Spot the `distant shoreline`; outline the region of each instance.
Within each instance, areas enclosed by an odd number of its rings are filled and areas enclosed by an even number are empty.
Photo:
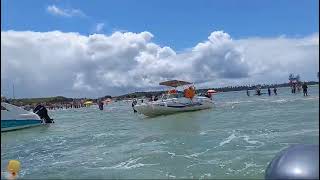
[[[104,99],[111,98],[116,101],[119,101],[128,99],[146,97],[144,98],[149,98],[153,96],[159,96],[167,91],[151,91],[149,92],[136,92],[112,97],[108,95],[94,99],[95,98],[68,98],[61,96],[52,97],[34,98],[26,98],[12,99],[8,99],[10,103],[24,105],[30,104],[45,103],[69,103],[83,101],[87,101],[89,100],[97,103],[98,99]],[[260,85],[260,84],[249,86],[230,86],[218,88],[207,88],[197,89],[197,93],[205,93],[208,89],[213,89],[219,92],[241,91],[246,90],[255,90],[259,85],[261,89],[265,89],[269,87],[273,88],[274,87],[290,87],[290,83],[283,83],[281,84],[271,84],[267,85],[267,84]],[[319,85],[319,82],[314,81],[310,81],[306,83],[308,86]]]

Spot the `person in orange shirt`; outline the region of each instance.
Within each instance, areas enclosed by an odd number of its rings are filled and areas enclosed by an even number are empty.
[[[195,90],[190,86],[189,88],[184,90],[185,97],[188,98],[192,99],[195,95]]]

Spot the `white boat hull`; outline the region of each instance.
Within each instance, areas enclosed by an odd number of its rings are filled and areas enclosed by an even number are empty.
[[[191,102],[189,99],[190,103],[182,103],[178,101],[175,102],[169,101],[170,102],[164,101],[149,103],[143,103],[135,106],[134,109],[138,112],[147,116],[151,117],[176,113],[182,112],[195,111],[200,110],[213,108],[213,102],[207,99],[204,99],[204,101],[198,100]]]
[[[5,108],[5,110],[1,110],[1,132],[9,131],[14,130],[43,125],[43,122],[37,114],[30,112],[16,106],[6,103],[1,103],[1,106]]]

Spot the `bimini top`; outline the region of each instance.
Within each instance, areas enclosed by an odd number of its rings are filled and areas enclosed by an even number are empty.
[[[171,81],[160,82],[159,85],[162,85],[174,87],[183,86],[183,85],[192,84],[192,83],[184,81],[174,80],[169,80]]]

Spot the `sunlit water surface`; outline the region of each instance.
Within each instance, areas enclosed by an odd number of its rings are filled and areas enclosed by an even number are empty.
[[[196,111],[152,118],[147,118],[142,115],[133,114],[131,104],[123,102],[116,102],[109,105],[101,112],[95,105],[89,108],[50,111],[49,115],[53,117],[56,123],[49,126],[32,128],[9,132],[1,133],[1,169],[4,173],[8,160],[17,159],[22,163],[20,177],[33,179],[38,178],[155,178],[256,178],[263,178],[266,166],[277,153],[292,144],[318,144],[319,138],[319,95],[318,86],[308,88],[310,96],[304,98],[302,94],[291,94],[289,88],[278,88],[278,96],[253,96],[247,97],[245,91],[220,93],[214,96],[215,102],[215,108],[208,110]]]

